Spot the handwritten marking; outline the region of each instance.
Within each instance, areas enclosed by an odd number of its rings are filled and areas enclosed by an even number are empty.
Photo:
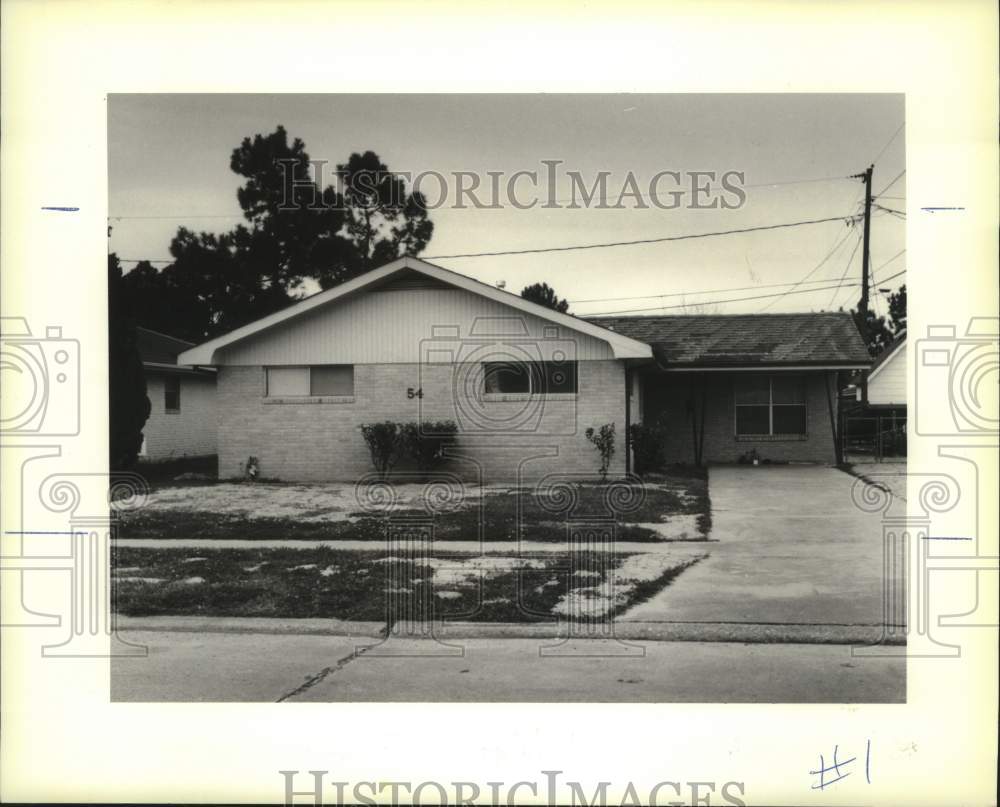
[[[852,757],[846,760],[838,760],[839,745],[835,745],[833,755],[833,761],[831,765],[826,765],[824,756],[820,754],[820,765],[818,769],[809,771],[810,775],[819,776],[819,782],[810,786],[814,790],[822,790],[851,775],[851,771],[841,771],[842,767],[849,765],[856,761],[857,757]],[[870,769],[871,753],[871,741],[869,737],[866,747],[865,772],[866,781],[871,785],[871,773]],[[828,780],[825,775],[832,772],[836,774],[836,778]]]
[[[963,207],[947,207],[942,206],[938,207],[921,207],[920,209],[924,211],[932,213],[942,211],[963,211],[966,209]]]
[[[13,535],[87,535],[87,532],[75,531],[13,531],[7,530],[4,534]]]
[[[46,211],[65,212],[76,212],[81,209],[77,207],[53,206],[42,206],[41,209]]]
[[[922,539],[929,540],[951,540],[958,541],[969,540],[973,540],[972,537],[954,536],[938,536],[924,535]]]

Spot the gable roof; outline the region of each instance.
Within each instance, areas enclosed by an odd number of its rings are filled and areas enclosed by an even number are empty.
[[[884,366],[904,347],[906,339],[906,330],[904,329],[895,336],[893,341],[875,360],[871,367],[871,371],[868,376],[868,381],[874,379]]]
[[[594,324],[650,344],[658,362],[664,369],[774,367],[820,367],[867,368],[872,361],[850,314],[838,312],[821,313],[597,317],[589,319]]]
[[[197,365],[215,365],[217,351],[314,310],[363,291],[374,290],[391,276],[398,273],[410,283],[414,272],[431,279],[487,298],[569,329],[592,336],[608,343],[615,358],[652,358],[652,352],[649,346],[626,335],[609,331],[589,321],[557,312],[507,292],[419,259],[407,255],[335,287],[314,294],[288,307],[183,352],[178,358],[179,362]]]

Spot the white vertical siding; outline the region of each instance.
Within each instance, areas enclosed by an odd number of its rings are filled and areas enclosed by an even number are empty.
[[[338,363],[352,364],[454,362],[461,350],[481,360],[479,345],[502,344],[542,359],[603,360],[614,358],[609,344],[599,339],[556,326],[545,320],[460,289],[411,289],[364,292],[223,349],[220,363],[226,365],[280,365]]]
[[[879,405],[905,405],[907,401],[907,369],[906,348],[905,343],[880,366],[878,373],[868,384],[868,399],[870,404]]]

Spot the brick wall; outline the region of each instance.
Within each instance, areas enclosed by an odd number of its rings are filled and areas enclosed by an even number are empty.
[[[143,430],[145,441],[145,451],[140,459],[148,461],[157,461],[182,457],[211,455],[216,453],[216,386],[214,377],[181,375],[181,403],[179,412],[166,412],[165,407],[164,375],[147,370],[147,392],[151,405],[150,416]]]
[[[524,479],[535,479],[553,472],[597,476],[599,454],[584,437],[585,428],[614,421],[617,431],[617,450],[609,473],[620,476],[625,471],[624,368],[619,360],[579,361],[577,396],[508,396],[501,400],[477,401],[480,386],[451,364],[356,364],[353,401],[333,402],[273,402],[264,397],[264,369],[259,366],[222,366],[218,377],[219,471],[221,478],[239,476],[249,455],[257,456],[262,476],[297,481],[325,480],[352,481],[374,471],[359,425],[383,420],[406,421],[451,419],[459,423],[458,452],[461,457],[446,467],[465,478],[495,482],[517,480],[519,466]],[[408,397],[407,389],[422,390],[422,397]],[[410,470],[403,461],[396,470]]]
[[[700,413],[700,383],[706,383],[706,397],[703,451],[705,462],[734,463],[743,454],[755,448],[762,459],[832,464],[836,462],[825,385],[826,372],[804,373],[807,409],[806,436],[802,439],[740,438],[735,437],[734,380],[740,373],[706,373],[698,375],[685,373],[664,373],[646,376],[643,380],[644,418],[649,422],[664,412],[669,426],[665,452],[668,462],[692,463],[694,459],[692,424],[688,403],[692,396],[692,387],[697,388],[697,406]],[[835,392],[836,388],[831,375],[831,389]],[[835,393],[832,405],[837,406]]]

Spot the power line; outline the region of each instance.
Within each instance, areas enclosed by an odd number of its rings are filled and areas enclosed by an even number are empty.
[[[791,281],[782,283],[746,286],[747,287],[730,287],[718,289],[709,289],[697,291],[653,293],[642,295],[622,297],[598,298],[583,300],[568,300],[573,305],[604,302],[615,302],[696,295],[715,293],[724,293],[775,288],[781,288],[789,286],[796,286],[802,283],[829,283],[838,279],[836,278],[828,277],[805,281]]]
[[[153,264],[160,263],[170,264],[175,262],[176,259],[146,259],[148,258],[139,259],[119,257],[118,260],[124,262],[133,262],[137,263],[141,262],[145,262]]]
[[[487,257],[558,252],[641,245],[745,233],[803,226],[838,221],[849,221],[852,216],[839,216],[826,218],[711,232],[625,241],[527,249],[445,255],[426,256],[426,260],[434,260]]]
[[[902,211],[887,207],[881,205],[873,202],[873,206],[885,212],[905,218],[906,214]]]
[[[881,192],[875,194],[875,197],[880,197],[902,177],[906,172],[905,167],[890,183],[883,188]]]
[[[805,284],[826,284],[843,281],[843,273],[840,278],[830,277],[819,278],[810,280],[806,279],[781,283],[749,286],[745,287],[732,287],[683,292],[665,292],[623,297],[595,298],[584,300],[568,300],[570,304],[578,305],[607,302],[616,302],[636,300],[662,299],[714,293],[724,293],[775,288],[782,288],[788,286],[796,287]],[[824,265],[831,255],[832,256],[851,233],[847,232],[835,245],[827,255],[809,274]],[[871,271],[874,282],[876,273],[896,260],[907,251],[903,248],[893,256]],[[879,281],[884,282],[906,272],[905,271]],[[702,303],[691,303],[696,306]]]
[[[871,162],[875,165],[885,152],[889,146],[895,139],[903,129],[905,125],[905,120],[904,120],[885,144],[878,154]]]
[[[241,212],[234,214],[183,214],[147,215],[125,216],[108,216],[108,220],[118,221],[127,220],[137,220],[204,219],[241,219],[245,217]]]
[[[802,289],[795,291],[743,297],[723,300],[708,300],[669,306],[659,306],[637,309],[631,309],[583,315],[587,318],[609,316],[650,311],[669,310],[681,308],[688,308],[694,306],[722,304],[784,296],[788,294],[797,294],[824,291],[847,286],[859,286],[859,282],[852,282],[847,284],[808,289]]]
[[[793,292],[800,285],[808,281],[808,278],[821,268],[835,254],[851,235],[852,231],[848,230],[835,244],[818,264],[815,266],[788,291]],[[761,313],[769,308],[777,300],[773,300],[765,305],[757,312]]]
[[[886,278],[880,280],[877,282],[883,283],[887,282],[900,276],[906,273],[905,269]]]
[[[840,281],[842,283],[850,269],[853,258],[861,242],[861,238],[855,244],[854,248],[850,254],[847,261],[843,272]],[[831,309],[838,292],[835,290],[832,296],[829,304]]]
[[[879,271],[883,268],[897,259],[905,253],[907,249],[903,248],[893,256],[878,267],[872,270],[872,275]]]

